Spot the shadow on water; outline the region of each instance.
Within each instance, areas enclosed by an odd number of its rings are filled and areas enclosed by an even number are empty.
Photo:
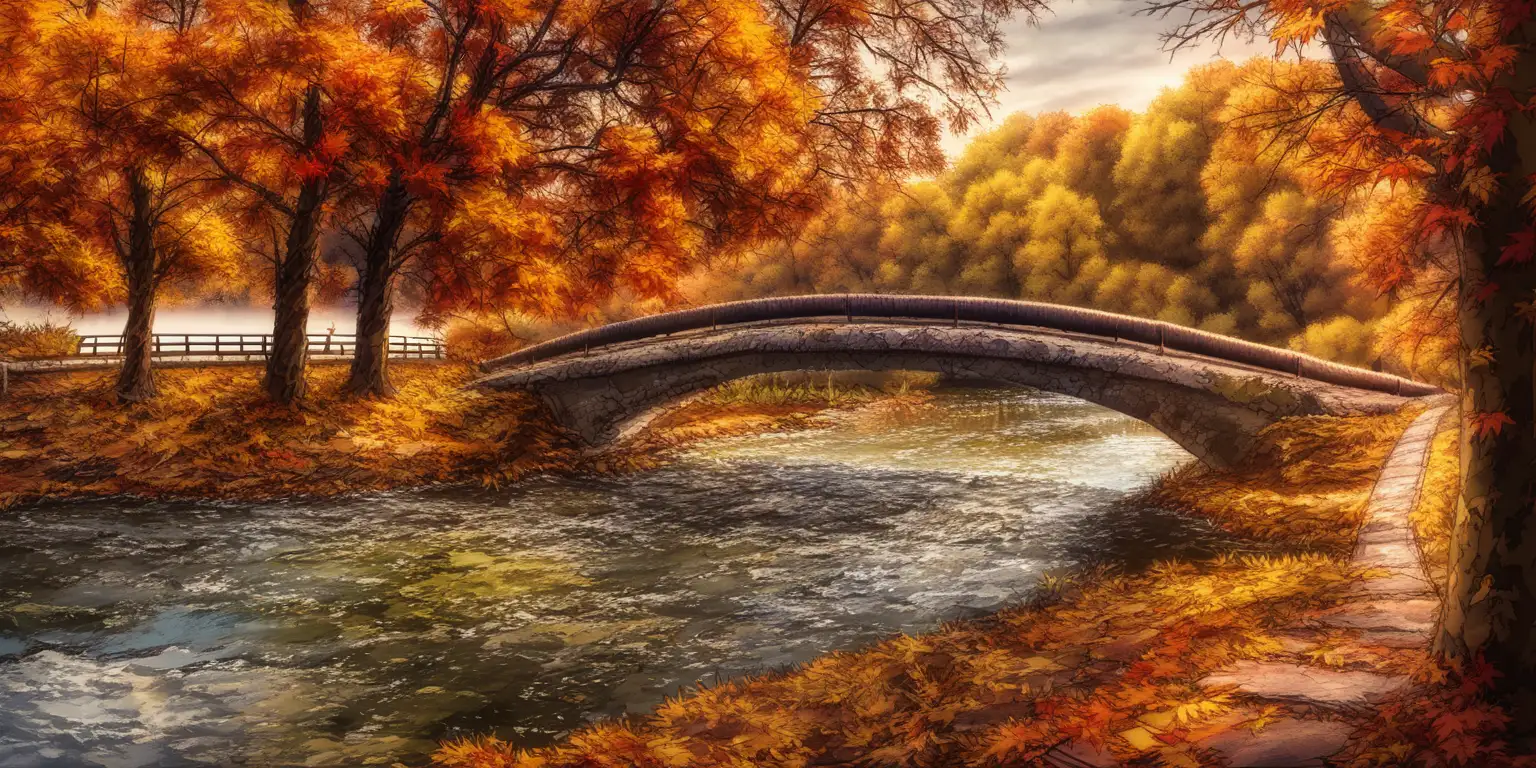
[[[1202,557],[1228,546],[1209,526],[1138,502],[1135,491],[1188,456],[1146,426],[1083,402],[1036,392],[968,389],[941,393],[934,407],[808,433],[740,438],[701,445],[667,468],[625,477],[538,479],[504,492],[448,491],[398,493],[312,503],[255,505],[83,503],[25,509],[0,520],[7,556],[0,564],[0,765],[137,765],[418,763],[443,735],[493,730],[529,745],[545,744],[596,718],[643,712],[682,687],[797,664],[823,653],[986,613],[1025,597],[1042,572],[1103,562],[1134,569],[1157,559]]]

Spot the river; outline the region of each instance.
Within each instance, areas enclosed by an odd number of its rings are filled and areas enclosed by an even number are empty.
[[[642,711],[691,684],[783,666],[988,611],[1027,595],[1042,572],[1104,561],[1135,567],[1152,559],[1209,552],[1221,539],[1203,523],[1134,502],[1135,491],[1189,456],[1142,423],[1075,399],[1025,390],[940,389],[931,407],[841,419],[832,429],[719,440],[698,445],[664,468],[622,477],[536,479],[502,491],[415,491],[302,503],[233,504],[100,501],[15,509],[0,516],[0,766],[336,765],[422,763],[441,737],[491,731],[529,745],[545,744],[594,719]]]

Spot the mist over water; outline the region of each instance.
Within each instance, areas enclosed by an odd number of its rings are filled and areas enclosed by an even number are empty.
[[[1199,556],[1223,545],[1203,523],[1127,501],[1133,492],[1189,456],[1145,425],[1079,400],[1025,390],[941,390],[932,408],[852,419],[825,431],[727,439],[697,446],[668,467],[624,477],[536,479],[496,493],[449,491],[394,493],[320,502],[251,504],[89,502],[14,510],[0,518],[0,766],[336,765],[422,763],[441,737],[492,731],[528,746],[548,743],[595,719],[642,712],[689,685],[784,666],[995,609],[1027,595],[1043,571],[1103,561],[1135,565],[1179,554]]]

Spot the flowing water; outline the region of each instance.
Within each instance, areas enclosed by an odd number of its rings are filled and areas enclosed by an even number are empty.
[[[1027,390],[941,390],[931,408],[846,420],[829,430],[728,439],[699,445],[665,468],[624,477],[533,480],[501,492],[408,492],[318,502],[251,504],[91,502],[13,510],[0,518],[0,766],[339,765],[421,763],[441,737],[491,731],[525,744],[545,744],[592,720],[646,710],[685,686],[787,665],[991,610],[1025,596],[1043,571],[1105,561],[1135,566],[1157,558],[1208,552],[1220,539],[1203,524],[1129,500],[1147,481],[1189,458],[1179,447],[1141,423],[1077,400]]]

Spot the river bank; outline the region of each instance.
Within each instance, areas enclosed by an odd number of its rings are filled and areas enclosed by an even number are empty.
[[[0,418],[0,507],[42,500],[121,496],[245,500],[299,496],[323,497],[374,490],[469,481],[495,485],[534,472],[565,468],[575,461],[578,452],[539,416],[533,400],[519,393],[479,393],[459,389],[473,374],[465,365],[399,364],[392,373],[401,394],[392,400],[352,400],[340,394],[345,365],[314,365],[310,372],[310,397],[303,407],[291,409],[273,405],[260,396],[260,365],[165,369],[156,372],[160,396],[145,403],[119,405],[112,394],[113,371],[36,375],[14,383]]]
[[[301,408],[274,407],[259,394],[259,365],[164,369],[156,372],[161,397],[145,403],[120,406],[111,394],[114,372],[96,371],[34,375],[14,383],[0,410],[0,509],[46,500],[116,497],[245,501],[293,497],[322,498],[367,492],[456,484],[497,487],[537,472],[622,471],[658,466],[678,449],[704,438],[819,427],[826,412],[886,402],[917,403],[921,390],[884,392],[872,387],[742,387],[708,394],[665,417],[640,441],[602,456],[586,456],[542,411],[531,396],[518,392],[477,392],[460,388],[477,374],[471,365],[403,362],[391,368],[400,395],[389,400],[356,400],[341,394],[345,365],[311,365],[309,398]]]
[[[1166,561],[1142,570],[1091,570],[1045,581],[1029,602],[980,620],[952,624],[936,632],[898,637],[857,651],[829,654],[791,671],[695,688],[641,717],[589,726],[552,748],[526,750],[491,737],[450,742],[435,756],[438,765],[453,768],[553,768],[611,764],[639,766],[814,765],[869,761],[907,765],[1086,765],[1220,765],[1247,759],[1303,759],[1294,754],[1261,754],[1275,744],[1312,746],[1327,740],[1346,764],[1518,765],[1501,736],[1507,717],[1470,697],[1488,681],[1489,669],[1441,669],[1418,644],[1387,643],[1328,618],[1359,610],[1362,589],[1381,572],[1349,554],[1383,464],[1419,408],[1383,417],[1286,420],[1263,433],[1263,449],[1231,473],[1185,468],[1164,477],[1148,496],[1205,517],[1250,543],[1247,551],[1230,551],[1207,559]],[[1213,681],[1242,664],[1339,672],[1348,680],[1413,679],[1417,686],[1372,698],[1373,706],[1327,706],[1308,696],[1256,698]],[[1448,528],[1445,486],[1454,487],[1453,418],[1432,441],[1427,484],[1410,517],[1423,556],[1443,559]]]

